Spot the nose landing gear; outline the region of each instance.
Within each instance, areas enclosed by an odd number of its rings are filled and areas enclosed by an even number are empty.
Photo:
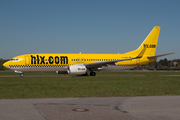
[[[22,73],[21,72],[20,77],[23,77],[25,75]]]

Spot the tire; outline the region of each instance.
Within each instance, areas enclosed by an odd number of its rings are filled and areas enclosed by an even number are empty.
[[[90,72],[90,76],[96,76],[96,73],[94,72]]]

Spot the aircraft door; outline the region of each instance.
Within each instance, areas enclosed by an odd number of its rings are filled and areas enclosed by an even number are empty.
[[[30,61],[29,56],[25,56],[25,65],[29,65],[30,63]]]

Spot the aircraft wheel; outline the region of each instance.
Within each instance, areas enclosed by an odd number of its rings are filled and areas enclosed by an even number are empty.
[[[20,77],[23,77],[25,75],[22,73],[21,72]]]
[[[96,73],[94,72],[90,72],[90,76],[96,76]]]

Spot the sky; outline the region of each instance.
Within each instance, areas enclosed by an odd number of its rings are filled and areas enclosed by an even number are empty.
[[[0,58],[9,59],[22,54],[43,53],[120,53],[125,53],[137,49],[147,36],[154,26],[161,26],[161,29],[158,43],[156,51],[156,55],[173,52],[177,52],[175,54],[159,58],[157,59],[162,59],[166,58],[169,60],[180,59],[179,47],[180,43],[179,39],[180,29],[180,13],[179,0],[0,0]]]

